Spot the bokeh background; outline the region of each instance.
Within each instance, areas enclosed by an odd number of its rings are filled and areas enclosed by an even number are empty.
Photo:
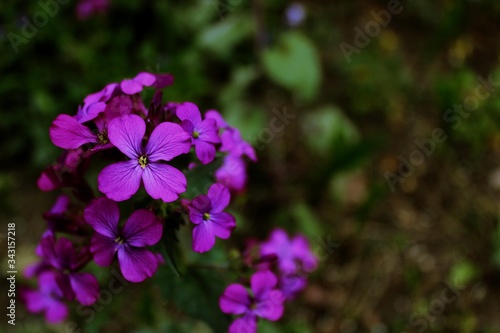
[[[51,122],[59,113],[74,114],[86,95],[141,71],[171,72],[177,82],[165,90],[168,100],[196,102],[202,110],[216,108],[256,146],[260,162],[251,165],[247,191],[231,206],[239,225],[230,241],[220,244],[212,254],[201,256],[186,254],[193,263],[212,267],[195,270],[180,280],[166,272],[139,285],[128,285],[92,317],[73,308],[71,319],[77,329],[64,324],[47,326],[41,316],[28,315],[18,302],[16,332],[221,332],[225,319],[213,302],[227,283],[224,265],[237,259],[247,238],[264,239],[272,228],[279,225],[292,233],[305,233],[320,257],[320,267],[311,277],[308,289],[288,307],[281,322],[261,324],[258,332],[343,332],[500,332],[500,225],[498,204],[500,191],[500,5],[497,0],[462,0],[458,1],[402,0],[386,26],[377,26],[374,14],[388,9],[390,1],[367,0],[339,1],[226,0],[156,1],[111,0],[108,12],[79,21],[75,14],[75,0],[60,5],[60,11],[14,52],[8,33],[21,34],[23,16],[31,20],[41,9],[40,2],[4,0],[0,6],[0,109],[1,161],[0,165],[1,267],[6,267],[6,222],[17,223],[17,264],[19,269],[36,260],[33,249],[46,225],[41,214],[50,208],[57,194],[39,192],[35,182],[42,169],[56,159],[60,151],[52,145],[47,133]],[[416,158],[417,142],[431,139],[435,130],[442,129],[446,138],[408,170],[400,161]],[[284,110],[293,116],[281,131],[269,131],[272,118]],[[109,270],[92,268],[104,284],[110,276]],[[364,41],[357,34],[369,24],[373,29]],[[1,300],[6,299],[7,281],[1,278]],[[468,104],[473,111],[460,111],[454,107]],[[346,43],[356,50],[345,55]],[[4,316],[0,331],[8,330]],[[18,273],[18,284],[28,283]],[[498,84],[484,85],[489,78]]]

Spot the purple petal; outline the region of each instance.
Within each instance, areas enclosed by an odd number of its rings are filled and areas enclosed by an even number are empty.
[[[256,333],[257,331],[257,319],[255,315],[249,313],[249,314],[246,315],[233,321],[229,328],[229,333]]]
[[[133,105],[131,97],[126,95],[122,95],[114,98],[110,101],[106,108],[104,112],[104,117],[108,123],[115,118],[126,115],[130,115],[133,109]]]
[[[106,236],[104,236],[99,233],[95,233],[91,240],[91,251],[93,255],[94,261],[100,266],[104,267],[109,266],[112,262],[114,258],[119,245],[114,238],[110,238]]]
[[[58,240],[55,245],[55,254],[57,258],[58,262],[58,267],[56,268],[63,269],[68,269],[73,266],[76,262],[76,254],[72,242],[68,239],[63,237]]]
[[[49,300],[47,299],[47,295],[44,294],[39,291],[35,290],[28,290],[23,293],[23,295],[26,305],[27,310],[32,313],[36,313],[40,312],[44,309],[45,309]]]
[[[267,319],[271,321],[275,321],[281,318],[284,312],[284,307],[283,303],[286,299],[283,293],[279,290],[273,290],[268,294],[268,298],[260,302],[258,302],[254,312],[257,316]]]
[[[41,274],[40,275],[38,280],[39,284],[40,291],[44,294],[58,297],[62,297],[63,293],[56,282],[57,273],[53,271],[48,271]]]
[[[305,268],[308,272],[312,272],[318,266],[318,261],[316,257],[312,252],[308,241],[305,237],[301,235],[297,235],[292,239],[291,244],[291,249],[294,257],[300,260]]]
[[[183,173],[170,165],[157,163],[149,163],[144,170],[142,177],[146,191],[153,199],[161,199],[165,202],[171,202],[177,200],[180,193],[186,192],[186,187],[187,181]]]
[[[151,86],[156,82],[156,78],[155,75],[152,74],[147,72],[140,72],[133,80],[136,82],[140,83],[143,86]]]
[[[54,205],[50,210],[50,213],[53,214],[64,214],[67,210],[69,206],[70,201],[68,197],[65,195],[60,195],[57,199],[55,204]]]
[[[139,209],[132,214],[124,225],[122,233],[127,244],[136,247],[142,247],[155,245],[161,239],[162,233],[162,224],[152,212],[145,209]]]
[[[201,164],[206,164],[211,163],[214,159],[216,154],[216,150],[213,144],[208,142],[205,142],[200,140],[196,140],[195,147],[196,155],[201,162],[203,163]]]
[[[195,226],[193,230],[192,241],[192,245],[193,251],[200,253],[206,252],[214,246],[215,242],[215,235],[212,227],[212,223],[208,222],[204,222]]]
[[[130,160],[128,161],[115,163],[108,166],[101,171],[98,177],[98,189],[109,198],[115,201],[123,201],[129,199],[136,193],[139,188],[143,171],[137,160]]]
[[[215,213],[211,214],[210,223],[211,221],[214,234],[218,237],[222,239],[228,239],[232,231],[236,226],[236,222],[234,216],[228,213],[223,212],[219,213]]]
[[[88,224],[92,226],[92,228],[100,234],[112,239],[116,238],[118,233],[119,211],[118,205],[113,201],[105,197],[101,197],[92,201],[86,208],[84,211],[84,217]]]
[[[200,195],[196,197],[188,204],[189,210],[189,216],[191,221],[195,224],[199,224],[203,222],[203,216],[205,213],[209,213],[211,210],[211,203],[209,198],[205,195]]]
[[[70,275],[70,283],[72,288],[75,293],[76,299],[83,305],[91,305],[97,300],[99,291],[99,287],[97,279],[91,274],[87,273],[74,273]]]
[[[45,313],[45,317],[47,321],[53,324],[56,324],[61,322],[65,319],[66,319],[69,313],[68,307],[64,302],[56,300],[51,300],[47,305]]]
[[[201,121],[201,114],[197,106],[193,103],[189,102],[185,102],[178,106],[176,112],[177,116],[181,121],[185,120],[189,120],[196,127]]]
[[[143,87],[140,83],[135,81],[132,79],[125,79],[121,81],[120,85],[121,89],[125,94],[132,95],[138,93],[142,91]]]
[[[61,186],[62,182],[62,178],[55,172],[52,166],[50,166],[44,170],[41,174],[37,181],[37,185],[40,190],[46,192],[51,191]]]
[[[53,143],[58,147],[65,149],[75,149],[87,143],[97,143],[97,136],[91,132],[89,128],[81,124],[74,118],[65,114],[61,114],[52,122],[50,129],[50,137]]]
[[[216,143],[220,143],[222,141],[221,140],[218,135],[218,129],[215,120],[211,119],[207,119],[198,124],[199,125],[195,128],[199,133],[199,140],[206,142]]]
[[[146,130],[146,126],[144,120],[137,115],[131,114],[132,115],[127,115],[116,118],[111,121],[108,126],[108,136],[112,144],[118,148],[123,153],[131,159],[138,158],[142,153],[142,140]]]
[[[210,199],[212,206],[211,213],[217,213],[221,212],[229,205],[230,199],[230,195],[229,191],[225,186],[221,184],[216,183],[211,185],[208,191],[208,198]]]
[[[158,261],[155,255],[146,249],[140,248],[136,248],[128,246],[123,246],[118,251],[118,258],[121,270],[122,273],[126,280],[133,282],[141,282],[148,278],[153,276],[157,269],[158,265]]]
[[[251,302],[248,291],[240,284],[231,284],[226,288],[224,292],[221,296],[219,300],[219,305],[222,311],[227,314],[238,315],[247,312]]]
[[[156,80],[154,84],[153,85],[154,88],[159,89],[163,89],[164,87],[172,85],[174,82],[174,76],[170,74],[154,74],[156,78]]]
[[[223,118],[218,111],[214,110],[210,110],[205,113],[205,119],[214,119],[216,122],[218,128],[220,128],[224,129],[228,128],[228,124],[226,122]]]
[[[146,153],[150,162],[155,162],[159,160],[168,161],[177,156],[189,152],[191,145],[191,136],[178,124],[167,122],[159,124],[153,131],[146,146]]]
[[[259,301],[264,300],[272,289],[275,288],[278,282],[277,278],[271,271],[265,270],[267,271],[260,271],[252,275],[251,280],[251,288],[254,294],[255,299]]]
[[[215,176],[218,182],[228,187],[229,189],[237,191],[242,191],[245,187],[247,177],[246,172],[246,165],[241,157],[235,157],[231,155],[227,155],[224,159],[223,165],[216,171]]]
[[[105,110],[106,106],[106,103],[102,102],[93,102],[90,104],[85,104],[78,112],[75,118],[78,122],[82,124],[96,118],[101,113]]]

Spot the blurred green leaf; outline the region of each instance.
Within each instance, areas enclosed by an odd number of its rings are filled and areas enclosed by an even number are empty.
[[[306,100],[310,100],[317,94],[321,79],[321,68],[319,56],[314,46],[309,39],[298,33],[288,33],[283,35],[279,42],[272,49],[264,51],[262,55],[263,64],[266,71],[270,78],[279,84],[291,90],[299,96]]]

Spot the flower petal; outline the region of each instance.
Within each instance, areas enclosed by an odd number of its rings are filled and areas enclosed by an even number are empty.
[[[91,305],[97,300],[99,291],[99,287],[97,279],[93,275],[89,273],[73,273],[69,275],[70,279],[70,283],[72,288],[75,293],[76,299],[83,305]]]
[[[239,284],[231,284],[226,288],[224,292],[221,296],[219,300],[219,305],[222,311],[227,314],[237,315],[245,313],[248,309],[251,302],[249,294],[245,287]]]
[[[121,81],[120,86],[121,90],[126,94],[131,95],[138,93],[142,91],[143,87],[140,83],[132,79],[125,79]]]
[[[257,316],[267,319],[271,321],[275,321],[281,318],[284,312],[284,307],[283,303],[286,299],[283,293],[279,290],[273,290],[268,294],[268,298],[260,302],[258,302],[254,312]]]
[[[58,239],[55,245],[55,254],[57,258],[59,269],[68,269],[76,263],[77,259],[75,251],[72,242],[68,239],[63,237]]]
[[[203,218],[205,213],[209,213],[211,210],[211,203],[209,198],[205,195],[199,195],[192,200],[188,205],[189,209],[189,216],[191,221],[195,224],[199,224],[203,222]]]
[[[254,294],[255,299],[259,301],[265,299],[273,288],[276,287],[278,281],[276,276],[270,271],[266,270],[267,271],[260,271],[252,275],[251,280],[251,288]]]
[[[214,143],[218,143],[222,142],[218,135],[218,130],[216,122],[214,119],[206,119],[197,125],[196,129],[199,133],[199,138],[201,141]]]
[[[229,328],[229,333],[256,333],[257,331],[257,320],[256,316],[250,313],[246,315],[233,321]]]
[[[146,191],[153,199],[161,199],[165,202],[171,202],[177,200],[180,193],[186,192],[186,187],[187,181],[183,173],[170,165],[157,163],[150,163],[144,170],[142,177]]]
[[[101,197],[92,201],[84,210],[84,217],[87,223],[92,226],[92,228],[100,234],[112,239],[116,238],[118,233],[119,211],[118,205],[113,201],[105,197]]]
[[[91,240],[91,252],[93,255],[94,261],[100,266],[104,267],[109,266],[112,262],[114,258],[119,245],[114,239],[104,236],[99,233],[95,233]]]
[[[64,302],[56,300],[51,300],[47,305],[45,313],[45,317],[47,321],[53,324],[56,324],[62,322],[68,316],[69,312],[68,307]]]
[[[214,246],[215,242],[215,235],[212,227],[212,223],[208,222],[204,222],[195,226],[193,230],[192,239],[192,245],[193,251],[200,253],[206,252],[210,250]]]
[[[158,265],[158,261],[156,257],[153,253],[146,249],[127,246],[122,246],[118,251],[118,258],[121,270],[122,273],[126,280],[133,282],[141,282],[148,278],[153,276],[157,269]]]
[[[210,222],[212,223],[212,227],[215,235],[222,239],[228,239],[232,231],[236,226],[236,222],[235,218],[231,214],[224,212],[220,213],[215,213],[211,214]]]
[[[247,177],[246,172],[246,165],[244,161],[241,157],[237,157],[230,155],[228,155],[224,158],[223,165],[216,171],[215,176],[218,182],[225,185],[232,190],[238,191],[242,191],[245,187]]]
[[[206,164],[211,163],[214,159],[216,154],[216,150],[213,144],[208,142],[200,141],[202,140],[196,140],[195,143],[195,147],[196,155],[200,161],[204,164]]]
[[[156,216],[152,212],[145,209],[139,209],[132,214],[124,225],[122,233],[127,244],[136,247],[142,247],[155,245],[161,239],[162,233],[162,225]]]
[[[144,120],[140,117],[134,114],[130,114],[115,118],[111,120],[108,126],[108,136],[111,143],[127,156],[132,159],[137,158],[142,154],[142,140],[146,130],[146,126]]]
[[[216,184],[211,185],[208,191],[208,198],[210,199],[212,206],[212,213],[218,213],[223,211],[229,204],[231,196],[229,190],[223,185],[218,183],[214,183]]]
[[[186,102],[179,105],[176,112],[177,116],[181,121],[185,120],[189,120],[197,128],[197,124],[201,122],[201,114],[198,107],[193,103],[189,102]]]
[[[178,124],[167,122],[159,124],[153,131],[146,146],[146,153],[149,161],[154,162],[161,160],[168,161],[177,156],[189,152],[191,145],[191,136]]]
[[[87,143],[97,143],[97,138],[95,134],[93,134],[89,128],[81,124],[74,118],[65,114],[61,114],[55,119],[51,125],[49,133],[52,141],[56,146],[65,149],[75,149]]]
[[[130,160],[128,161],[115,163],[108,166],[101,171],[98,177],[98,189],[109,198],[115,201],[123,201],[129,199],[136,193],[139,188],[143,171],[142,169],[136,160]]]
[[[221,129],[225,129],[229,127],[228,125],[222,116],[218,111],[214,110],[210,110],[205,113],[205,119],[213,119],[216,121],[217,127]]]

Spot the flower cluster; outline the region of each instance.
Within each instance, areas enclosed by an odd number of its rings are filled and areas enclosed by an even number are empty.
[[[307,285],[308,274],[315,270],[318,264],[318,260],[311,250],[307,240],[303,235],[298,235],[290,239],[283,229],[275,229],[268,240],[260,243],[251,240],[245,254],[247,264],[257,271],[250,277],[250,290],[239,284],[232,284],[227,287],[220,299],[219,304],[222,311],[227,314],[240,316],[232,324],[229,329],[229,333],[253,333],[257,331],[258,317],[272,321],[276,321],[281,318],[284,312],[284,303],[294,299]]]
[[[84,305],[91,305],[98,299],[99,287],[97,278],[86,270],[90,261],[104,267],[117,263],[125,280],[137,283],[153,276],[164,259],[159,253],[161,245],[168,240],[162,236],[165,224],[180,216],[180,220],[189,219],[192,223],[193,251],[206,252],[214,246],[216,238],[227,239],[236,225],[235,217],[225,211],[233,195],[244,190],[246,182],[246,160],[257,161],[254,149],[242,139],[239,131],[229,125],[217,111],[211,110],[203,115],[195,104],[188,102],[181,103],[163,102],[163,89],[174,83],[171,75],[142,72],[133,78],[106,85],[102,90],[86,97],[75,115],[61,114],[52,123],[49,133],[54,145],[65,150],[56,162],[44,170],[37,181],[41,191],[64,190],[50,211],[43,215],[48,225],[36,250],[41,261],[25,269],[25,275],[38,280],[38,289],[24,289],[23,298],[29,311],[36,313],[43,312],[49,322],[59,322],[68,316],[67,301],[75,300]],[[189,180],[189,174],[198,171],[209,181],[204,185]],[[143,96],[147,95],[146,88],[154,92],[151,101],[146,108]],[[192,194],[201,186],[209,190]],[[92,168],[101,168],[92,174]]]

